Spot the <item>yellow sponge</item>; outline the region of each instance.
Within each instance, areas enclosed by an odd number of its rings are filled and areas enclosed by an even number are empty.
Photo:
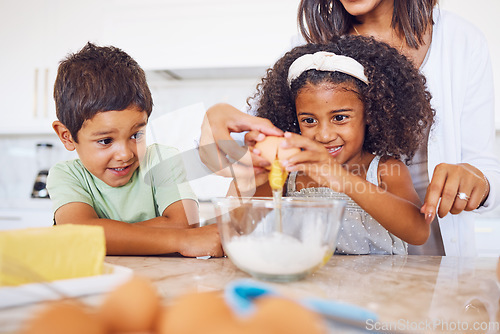
[[[31,228],[15,230],[0,231],[0,286],[9,285],[18,285],[27,283],[48,282],[55,280],[100,275],[103,271],[104,258],[106,254],[104,230],[101,226],[73,225],[59,225],[54,227]]]

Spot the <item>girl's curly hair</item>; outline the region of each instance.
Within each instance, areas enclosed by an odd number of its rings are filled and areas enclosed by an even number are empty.
[[[355,84],[365,108],[366,129],[363,150],[382,156],[389,156],[409,162],[421,144],[425,142],[427,133],[433,121],[434,111],[430,106],[431,95],[426,88],[426,80],[406,57],[390,46],[369,37],[345,35],[327,44],[308,44],[296,47],[279,59],[257,86],[257,92],[248,101],[249,105],[254,104],[255,115],[269,119],[275,125],[284,131],[300,133],[295,106],[295,100],[302,87],[308,83],[315,85],[326,82],[336,85],[345,82],[351,82]],[[349,75],[338,72],[329,72],[310,70],[304,72],[289,86],[287,80],[288,70],[293,61],[305,54],[311,54],[320,51],[326,51],[353,58],[363,65],[369,81],[368,85]]]

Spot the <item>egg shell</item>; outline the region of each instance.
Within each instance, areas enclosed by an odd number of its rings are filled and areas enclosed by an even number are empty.
[[[308,309],[294,301],[279,297],[269,296],[266,296],[255,299],[256,310],[253,316],[247,320],[248,326],[252,328],[253,332],[258,333],[276,333],[299,334],[305,333],[312,334],[323,334],[327,332],[327,328],[322,318],[316,313]]]
[[[69,300],[58,300],[60,301],[50,302],[30,319],[26,323],[21,329],[20,334],[106,334],[104,325],[96,314],[89,310],[82,304],[78,302]]]
[[[237,329],[240,325],[237,320],[232,311],[221,295],[215,292],[191,292],[183,295],[174,299],[169,306],[163,309],[159,317],[157,332],[159,334],[181,333],[185,334],[212,333],[238,333]]]
[[[497,277],[498,281],[500,281],[500,256],[497,264]]]
[[[296,154],[300,152],[300,148],[283,148],[280,146],[281,142],[286,139],[284,137],[268,136],[263,140],[256,143],[255,148],[260,150],[261,154],[259,155],[271,163],[275,160],[277,155],[279,160],[282,161],[287,159]]]
[[[153,329],[160,309],[160,298],[158,293],[151,281],[145,278],[137,276],[133,277],[109,293],[100,307],[98,312],[107,329],[112,332],[134,332],[148,331]]]

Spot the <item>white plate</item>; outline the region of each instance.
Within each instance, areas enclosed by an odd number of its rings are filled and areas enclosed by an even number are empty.
[[[104,263],[104,274],[95,276],[54,281],[47,283],[33,283],[10,287],[4,287],[0,288],[0,308],[10,307],[25,304],[58,299],[62,297],[76,297],[107,292],[111,290],[118,285],[130,278],[133,272],[130,268]]]

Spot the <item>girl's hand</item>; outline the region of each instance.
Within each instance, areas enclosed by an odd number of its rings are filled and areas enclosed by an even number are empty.
[[[310,177],[315,181],[322,186],[328,187],[337,192],[344,192],[344,180],[347,175],[347,171],[331,156],[323,145],[305,137],[295,134],[286,132],[285,135],[286,140],[281,145],[286,148],[297,147],[303,150],[299,153],[294,155],[287,160],[281,162],[287,171],[301,171]]]
[[[249,115],[240,111],[228,104],[217,104],[208,109],[205,115],[201,128],[201,133],[199,149],[199,154],[202,162],[210,169],[217,174],[228,177],[232,177],[242,175],[250,175],[254,173],[252,166],[254,160],[246,148],[239,146],[230,135],[231,132],[242,132],[250,130],[258,131],[267,135],[282,135],[282,131],[274,126],[269,120]]]
[[[467,163],[457,164],[452,164],[440,163],[435,169],[425,197],[425,202],[420,211],[426,215],[426,220],[431,222],[434,218],[437,210],[438,215],[442,218],[448,213],[455,214],[460,214],[463,210],[471,211],[479,207],[486,199],[489,193],[489,184],[483,173],[475,167]],[[439,198],[441,201],[438,207]]]
[[[244,137],[245,145],[248,147],[251,154],[252,161],[254,168],[263,168],[270,167],[270,162],[260,156],[261,152],[254,147],[258,142],[262,141],[267,137],[263,133],[253,130],[246,133]]]
[[[259,142],[265,139],[266,136],[262,133],[258,131],[254,130],[251,130],[246,133],[244,138],[245,142],[245,145],[250,147],[252,148]]]

